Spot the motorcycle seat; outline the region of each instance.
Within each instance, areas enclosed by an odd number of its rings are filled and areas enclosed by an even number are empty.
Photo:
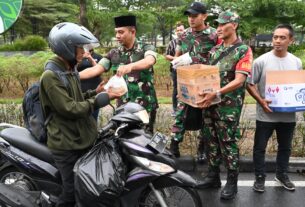
[[[13,146],[37,158],[50,164],[54,165],[54,160],[53,160],[51,152],[46,145],[37,141],[30,133],[26,128],[19,127],[17,128],[6,128],[1,131],[0,134],[1,137]]]

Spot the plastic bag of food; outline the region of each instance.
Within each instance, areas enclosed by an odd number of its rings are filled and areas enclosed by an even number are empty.
[[[122,95],[128,92],[127,85],[123,77],[121,76],[114,75],[114,76],[110,78],[106,85],[104,87],[106,91],[110,91],[114,93],[118,93]]]

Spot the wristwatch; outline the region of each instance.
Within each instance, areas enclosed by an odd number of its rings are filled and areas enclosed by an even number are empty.
[[[216,97],[219,99],[221,99],[221,94],[220,90],[216,90]]]

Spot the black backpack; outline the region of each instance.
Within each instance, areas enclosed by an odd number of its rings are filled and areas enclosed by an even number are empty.
[[[51,118],[52,114],[48,115],[48,118],[44,117],[43,112],[39,98],[39,94],[40,82],[36,82],[28,88],[28,89],[25,93],[23,100],[22,106],[24,115],[23,117],[25,126],[30,132],[39,142],[46,143],[47,141],[47,125]],[[63,72],[57,64],[51,61],[50,61],[45,64],[44,70],[50,70],[57,74],[59,78],[68,89],[69,83],[66,76],[68,72]]]

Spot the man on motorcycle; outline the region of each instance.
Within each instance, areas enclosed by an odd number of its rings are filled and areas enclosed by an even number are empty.
[[[54,63],[62,70],[62,74],[59,75],[50,70],[46,70],[42,75],[40,81],[40,89],[39,94],[44,116],[50,120],[47,124],[48,138],[47,144],[52,153],[53,157],[61,175],[63,185],[63,189],[56,206],[60,206],[71,207],[75,205],[74,190],[74,181],[73,168],[75,163],[94,143],[97,137],[97,128],[95,120],[91,115],[94,110],[108,104],[111,99],[120,97],[120,94],[108,93],[100,93],[95,98],[95,95],[103,90],[102,82],[95,90],[90,90],[83,94],[80,85],[79,76],[76,70],[77,64],[83,59],[84,49],[91,49],[99,45],[98,41],[90,31],[83,27],[72,23],[64,22],[54,26],[50,32],[49,37],[49,44],[51,49],[57,56],[47,60]],[[61,75],[65,75],[69,86],[65,87],[60,78]]]

